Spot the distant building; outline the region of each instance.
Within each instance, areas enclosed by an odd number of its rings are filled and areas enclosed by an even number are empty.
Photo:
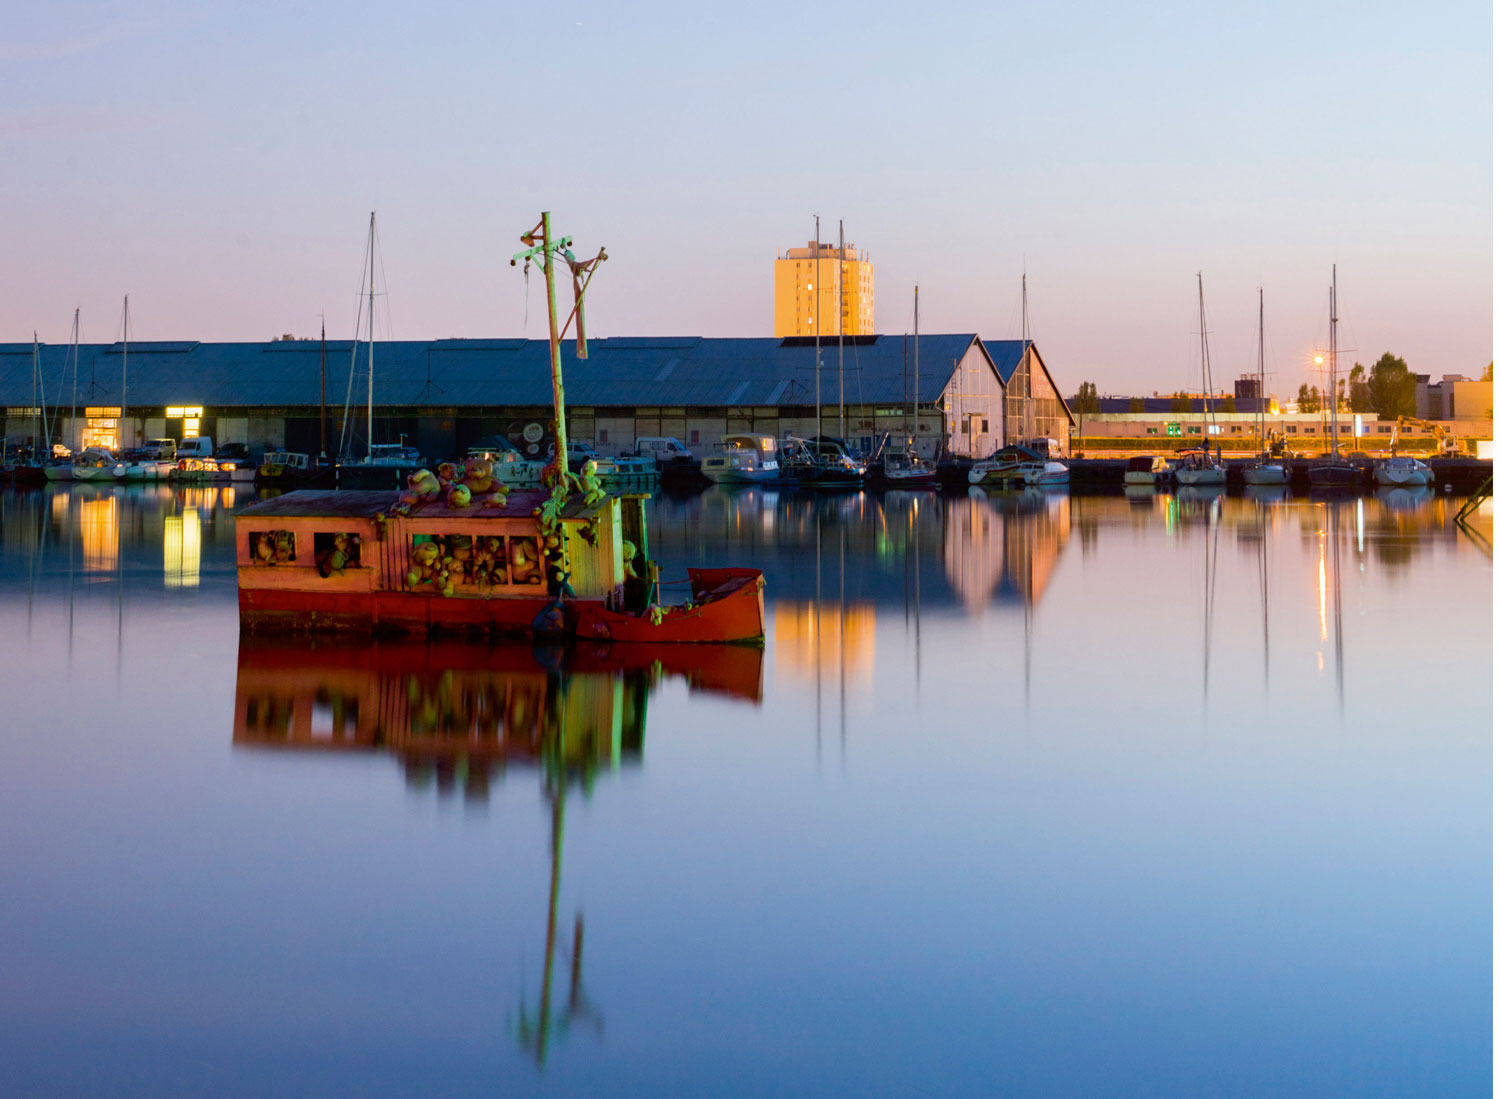
[[[778,337],[811,336],[837,336],[841,329],[844,335],[873,335],[873,269],[867,254],[862,256],[853,245],[846,245],[841,252],[837,244],[810,242],[807,248],[789,249],[775,261],[774,335]],[[842,301],[840,279],[842,273]]]
[[[1416,379],[1416,417],[1435,420],[1483,419],[1490,418],[1493,407],[1493,384],[1488,382],[1470,380],[1459,374],[1445,374],[1440,381],[1433,382],[1429,374],[1417,374]]]
[[[972,333],[846,337],[842,365],[845,409],[839,416],[840,362],[835,346],[807,338],[610,337],[590,340],[588,359],[578,359],[572,340],[561,348],[568,397],[568,434],[610,456],[632,448],[641,437],[675,436],[702,455],[729,433],[755,432],[776,436],[845,435],[858,450],[911,436],[919,454],[987,456],[1005,444],[1046,436],[1067,449],[1073,418],[1033,342],[982,339]],[[133,342],[129,348],[129,407],[120,408],[124,345],[81,345],[78,355],[79,415],[48,409],[56,440],[75,450],[89,442],[134,447],[151,438],[202,435],[227,443],[316,454],[320,448],[321,345],[315,342],[203,343],[188,341]],[[433,461],[455,457],[491,435],[504,435],[529,457],[543,454],[552,398],[547,340],[502,339],[379,342],[375,357],[374,442],[411,444]],[[366,453],[367,347],[329,340],[326,365],[327,435],[329,453]],[[35,431],[32,408],[32,344],[0,344],[0,431],[16,446]],[[39,359],[48,394],[68,391],[73,359],[68,345],[42,345]]]
[[[1254,401],[1259,399],[1261,395],[1260,380],[1258,376],[1246,374],[1237,379],[1234,384],[1234,397],[1237,404],[1242,401]]]

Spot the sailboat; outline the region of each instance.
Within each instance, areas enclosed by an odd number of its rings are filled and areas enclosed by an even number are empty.
[[[1331,421],[1331,454],[1312,465],[1309,471],[1311,485],[1316,488],[1351,490],[1360,488],[1363,478],[1362,469],[1340,455],[1337,397],[1337,272],[1334,264],[1329,300],[1330,304],[1330,331],[1328,397]]]
[[[75,308],[75,315],[73,323],[71,355],[72,367],[72,405],[68,429],[69,434],[77,430],[77,382],[79,339],[79,309]],[[66,458],[54,460],[48,463],[45,470],[45,477],[51,481],[70,481],[74,479],[75,459],[71,455]],[[58,403],[60,407],[60,394]]]
[[[1258,374],[1259,380],[1258,409],[1258,428],[1262,449],[1256,461],[1244,469],[1243,475],[1246,485],[1283,485],[1289,482],[1289,471],[1283,463],[1273,460],[1271,450],[1267,448],[1265,424],[1264,315],[1263,288],[1259,293]]]
[[[1201,271],[1198,275],[1198,288],[1200,323],[1200,355],[1203,415],[1202,420],[1203,440],[1200,447],[1180,451],[1178,464],[1172,473],[1179,486],[1219,486],[1227,483],[1223,465],[1214,460],[1208,446],[1212,417],[1209,404],[1212,384],[1202,280]]]
[[[121,453],[124,449],[123,438],[126,408],[126,394],[128,355],[128,293],[124,298],[122,328],[122,380],[119,425],[115,449]],[[112,483],[116,480],[114,472],[117,462],[98,458],[90,459],[86,452],[85,460],[74,467],[74,479]]]
[[[4,476],[20,484],[40,484],[46,479],[45,468],[45,456],[50,450],[45,429],[45,393],[41,375],[39,345],[35,331],[33,337],[32,370],[32,401],[33,431],[29,442],[30,451],[28,456],[5,465],[3,469]]]
[[[366,430],[366,454],[359,458],[348,457],[348,448],[353,442],[353,423],[349,415],[358,347],[356,325],[356,341],[351,353],[350,377],[345,409],[345,434],[341,441],[341,456],[336,473],[338,486],[342,488],[372,489],[405,486],[408,474],[423,467],[424,460],[416,448],[406,446],[404,442],[381,444],[374,443],[374,425],[373,404],[375,348],[374,329],[376,246],[376,213],[371,211],[367,248],[369,277],[368,294]]]
[[[882,477],[891,487],[908,489],[935,488],[937,484],[937,469],[918,455],[915,445],[919,422],[919,395],[920,389],[919,354],[919,287],[914,287],[914,316],[912,354],[913,364],[912,423],[902,449],[889,451],[882,456],[880,470]]]
[[[862,483],[866,470],[855,461],[843,439],[822,434],[823,422],[821,391],[821,276],[822,263],[820,219],[815,216],[814,265],[815,286],[814,290],[815,412],[816,431],[811,439],[787,439],[788,446],[783,449],[783,463],[800,483],[811,487],[828,488],[858,488]],[[843,318],[839,317],[840,348],[842,344]],[[841,252],[839,261],[841,272],[843,260]]]

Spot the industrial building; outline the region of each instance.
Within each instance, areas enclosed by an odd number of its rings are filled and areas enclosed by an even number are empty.
[[[801,336],[874,335],[873,268],[867,254],[862,255],[852,243],[841,248],[834,244],[809,241],[807,248],[789,249],[775,260],[774,285],[774,334],[778,337]]]
[[[0,404],[9,445],[25,444],[36,433],[33,401],[45,409],[46,436],[75,450],[90,444],[132,447],[149,438],[206,435],[218,442],[244,442],[253,450],[284,449],[363,455],[372,421],[374,443],[407,443],[433,459],[454,456],[486,437],[502,433],[528,454],[545,453],[552,401],[547,341],[516,339],[446,339],[376,343],[372,370],[368,343],[300,341],[259,343],[147,342],[80,346],[75,370],[71,346],[42,345],[35,372],[31,344],[0,344]],[[1052,437],[1066,449],[1072,418],[1034,343],[982,340],[974,334],[845,337],[842,348],[807,338],[620,337],[591,340],[584,360],[570,343],[562,347],[570,435],[610,455],[632,448],[637,437],[672,436],[707,451],[728,432],[809,436],[819,431],[815,408],[822,406],[821,431],[868,445],[888,432],[895,439],[914,433],[919,453],[985,456],[1023,438]]]

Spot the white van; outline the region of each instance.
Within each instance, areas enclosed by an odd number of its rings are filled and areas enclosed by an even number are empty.
[[[214,454],[214,445],[211,437],[199,436],[184,439],[176,445],[175,457],[179,460],[185,458],[211,458]]]
[[[696,470],[697,462],[690,450],[674,437],[641,437],[636,440],[635,449],[635,456],[654,458],[660,467],[689,464]]]

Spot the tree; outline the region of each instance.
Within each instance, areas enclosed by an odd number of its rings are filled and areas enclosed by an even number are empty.
[[[1486,382],[1493,382],[1493,360],[1485,369],[1480,380]]]
[[[1073,406],[1073,412],[1080,414],[1100,414],[1100,406],[1096,387],[1092,382],[1084,381],[1080,385],[1074,399]]]
[[[1233,397],[1226,395],[1221,402],[1219,406],[1219,412],[1232,413],[1237,412],[1237,407]]]
[[[1321,401],[1317,388],[1304,383],[1299,388],[1296,399],[1298,411],[1302,413],[1311,413],[1320,411]]]
[[[1348,377],[1348,403],[1352,411],[1360,413],[1370,412],[1374,410],[1371,402],[1368,379],[1366,375],[1366,368],[1361,364],[1356,362]]]
[[[1131,397],[1129,404],[1128,411],[1132,413],[1142,413],[1146,411],[1144,399],[1140,397]]]
[[[1416,384],[1415,376],[1410,373],[1404,360],[1386,351],[1371,369],[1368,384],[1371,405],[1378,417],[1387,420],[1392,420],[1401,415],[1415,416],[1416,412],[1415,388]]]
[[[1172,396],[1170,410],[1173,413],[1190,413],[1193,409],[1193,404],[1189,395],[1184,392],[1179,391]]]

